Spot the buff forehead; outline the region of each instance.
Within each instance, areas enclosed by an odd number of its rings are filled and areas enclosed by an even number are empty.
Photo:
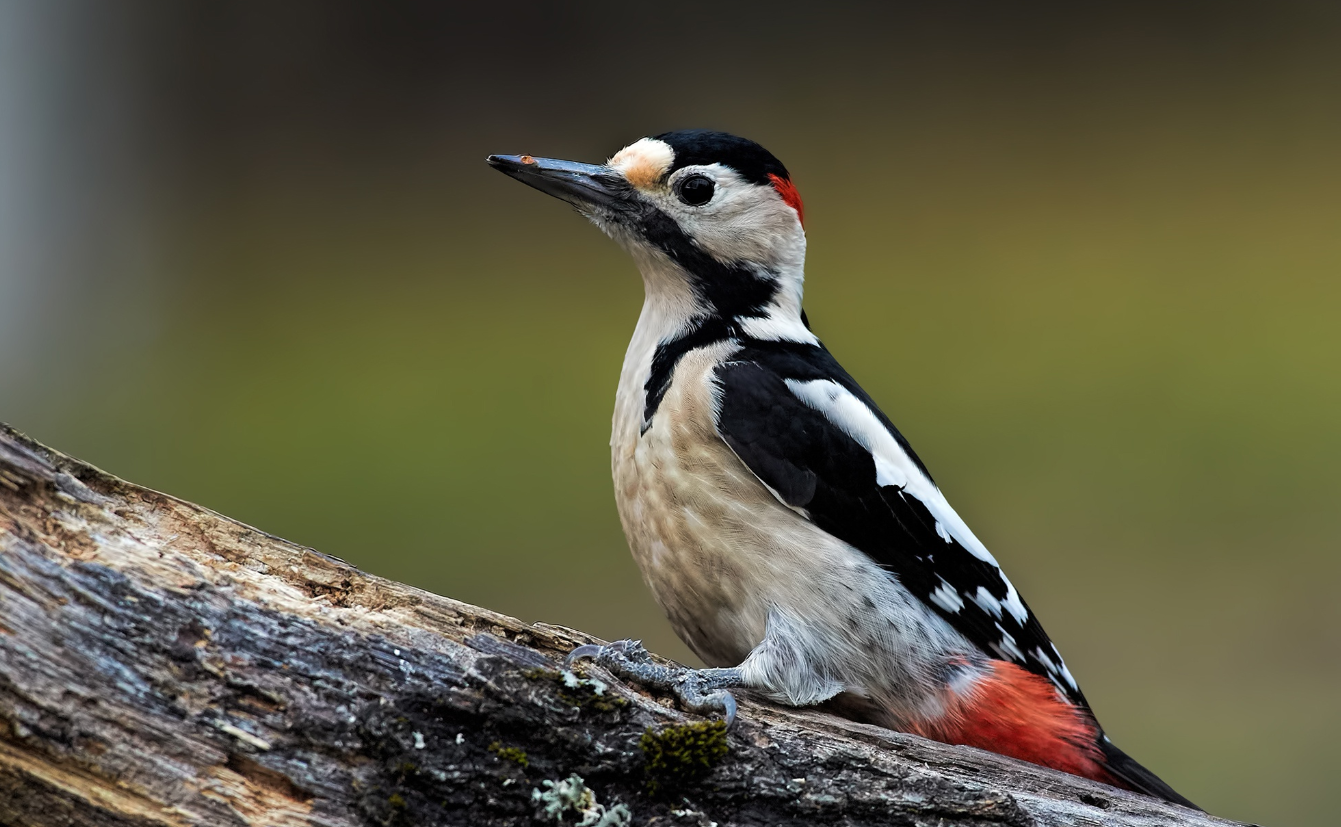
[[[651,138],[643,138],[621,150],[610,159],[608,164],[622,173],[633,186],[642,189],[648,189],[659,183],[670,169],[674,160],[674,150],[665,142]]]

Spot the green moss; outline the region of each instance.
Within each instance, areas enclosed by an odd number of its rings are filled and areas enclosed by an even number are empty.
[[[387,800],[389,805],[395,809],[404,809],[407,805],[405,800],[399,793],[393,793]]]
[[[672,725],[658,731],[648,730],[640,737],[639,746],[644,754],[647,778],[646,787],[649,794],[654,795],[669,789],[677,788],[705,776],[728,752],[726,723],[717,720],[681,725]]]
[[[525,751],[516,747],[505,747],[499,741],[494,741],[486,748],[495,754],[501,759],[512,761],[524,768],[529,767],[529,759]]]

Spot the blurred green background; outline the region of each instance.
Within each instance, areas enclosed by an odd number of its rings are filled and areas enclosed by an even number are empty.
[[[1274,825],[1332,825],[1341,723],[1341,533],[1335,519],[1341,484],[1341,6],[1328,3],[1224,4],[829,4],[822,12],[768,4],[294,3],[156,4],[21,0],[0,5],[0,419],[123,477],[170,492],[399,580],[522,617],[577,626],[605,637],[643,636],[653,649],[693,662],[658,614],[626,550],[610,496],[607,439],[615,380],[642,296],[631,262],[569,209],[486,168],[485,154],[527,152],[596,162],[641,135],[690,126],[720,127],[760,140],[786,162],[806,199],[810,242],[808,312],[819,335],[889,412],[1043,619],[1116,742],[1215,814]]]

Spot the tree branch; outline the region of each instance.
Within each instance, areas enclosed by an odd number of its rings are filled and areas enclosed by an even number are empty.
[[[558,671],[564,652],[594,638],[559,626],[535,625],[363,573],[337,559],[274,537],[193,504],[122,481],[0,426],[0,823],[27,825],[510,825],[562,818],[565,823],[691,825],[726,824],[1205,825],[1229,822],[993,755],[743,697],[739,725],[729,733],[590,666],[579,676]]]

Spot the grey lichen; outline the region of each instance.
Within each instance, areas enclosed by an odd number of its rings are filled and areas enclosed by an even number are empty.
[[[628,700],[607,691],[609,686],[598,679],[579,674],[568,669],[560,670],[538,668],[522,671],[524,676],[532,680],[546,680],[554,683],[558,687],[557,696],[564,704],[575,709],[605,713],[618,711],[628,706]]]
[[[571,813],[582,818],[576,822],[577,827],[626,827],[631,823],[632,813],[625,804],[616,804],[608,808],[598,802],[594,791],[587,787],[583,778],[575,773],[566,779],[558,781],[546,780],[542,782],[546,790],[532,789],[532,801],[537,805],[537,818],[543,821],[563,822],[565,816]]]

